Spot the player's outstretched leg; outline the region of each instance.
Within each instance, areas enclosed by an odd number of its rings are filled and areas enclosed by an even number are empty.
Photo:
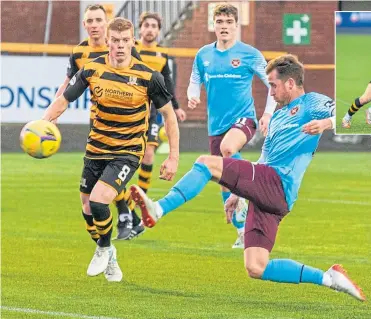
[[[269,260],[269,254],[268,250],[260,247],[249,247],[245,249],[245,266],[248,273],[251,278],[283,283],[293,283],[297,284],[302,283],[310,283],[325,286],[340,292],[344,292],[361,301],[366,299],[362,291],[348,276],[342,266],[338,265],[333,265],[330,269],[325,272],[319,269],[311,267],[290,259],[275,259]],[[256,234],[257,238],[263,235],[259,234]],[[264,239],[262,236],[261,239],[264,246]],[[252,236],[249,240],[254,240]],[[268,241],[266,245],[270,245]]]
[[[132,197],[142,211],[142,219],[145,226],[152,227],[157,223],[159,219],[167,214],[171,211],[177,208],[198,195],[210,180],[212,178],[218,181],[221,177],[223,166],[223,158],[216,156],[200,156],[190,171],[185,175],[175,184],[167,195],[156,202],[154,202],[148,198],[146,194],[137,186],[131,186]]]

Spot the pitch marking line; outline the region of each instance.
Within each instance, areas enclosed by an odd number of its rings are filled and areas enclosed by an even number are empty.
[[[21,313],[36,314],[40,314],[48,316],[68,317],[86,319],[124,319],[122,318],[113,317],[99,316],[93,316],[85,315],[74,313],[56,312],[52,311],[44,311],[35,309],[27,308],[21,308],[4,306],[0,306],[1,310],[11,311]]]

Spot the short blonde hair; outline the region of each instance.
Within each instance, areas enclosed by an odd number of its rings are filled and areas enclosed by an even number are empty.
[[[277,70],[278,78],[285,81],[289,78],[294,79],[297,86],[304,86],[304,65],[300,62],[296,56],[291,54],[286,54],[288,55],[283,55],[278,57],[274,59],[269,62],[266,68],[266,73],[267,75],[273,71],[273,70]]]
[[[108,33],[111,29],[113,31],[117,31],[121,32],[123,31],[130,30],[132,31],[132,35],[134,35],[134,27],[131,21],[120,17],[113,18],[115,19],[110,20],[107,26],[107,30],[106,33],[108,37]]]

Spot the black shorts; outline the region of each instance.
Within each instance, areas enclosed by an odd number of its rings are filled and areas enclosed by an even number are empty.
[[[151,104],[150,114],[149,123],[147,134],[148,137],[147,144],[156,146],[156,148],[159,144],[158,139],[159,127],[160,127],[157,122],[157,111],[155,107]]]
[[[115,159],[92,159],[84,158],[84,165],[80,183],[80,192],[87,194],[90,194],[98,180],[103,182],[116,190],[117,194],[121,193],[138,168],[139,166],[139,160],[135,156],[129,155],[126,157]]]

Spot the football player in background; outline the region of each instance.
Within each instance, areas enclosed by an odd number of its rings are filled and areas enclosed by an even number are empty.
[[[267,87],[269,92],[269,84],[265,73],[266,61],[260,51],[249,45],[237,40],[238,14],[237,8],[230,4],[220,4],[215,7],[213,15],[217,41],[201,48],[195,58],[187,94],[189,99],[188,106],[193,110],[200,102],[201,85],[204,84],[207,95],[208,123],[209,146],[211,154],[225,157],[241,159],[240,150],[251,140],[255,133],[258,124],[252,90],[252,83],[254,75],[258,76]],[[245,201],[241,199],[237,210],[233,217],[233,225],[237,228],[238,237],[232,248],[243,248],[243,230],[247,207]],[[259,122],[260,129],[264,135],[267,130],[269,121],[276,107],[274,100],[267,93],[267,101],[264,113]],[[231,194],[227,187],[222,186],[222,197],[224,204]]]

